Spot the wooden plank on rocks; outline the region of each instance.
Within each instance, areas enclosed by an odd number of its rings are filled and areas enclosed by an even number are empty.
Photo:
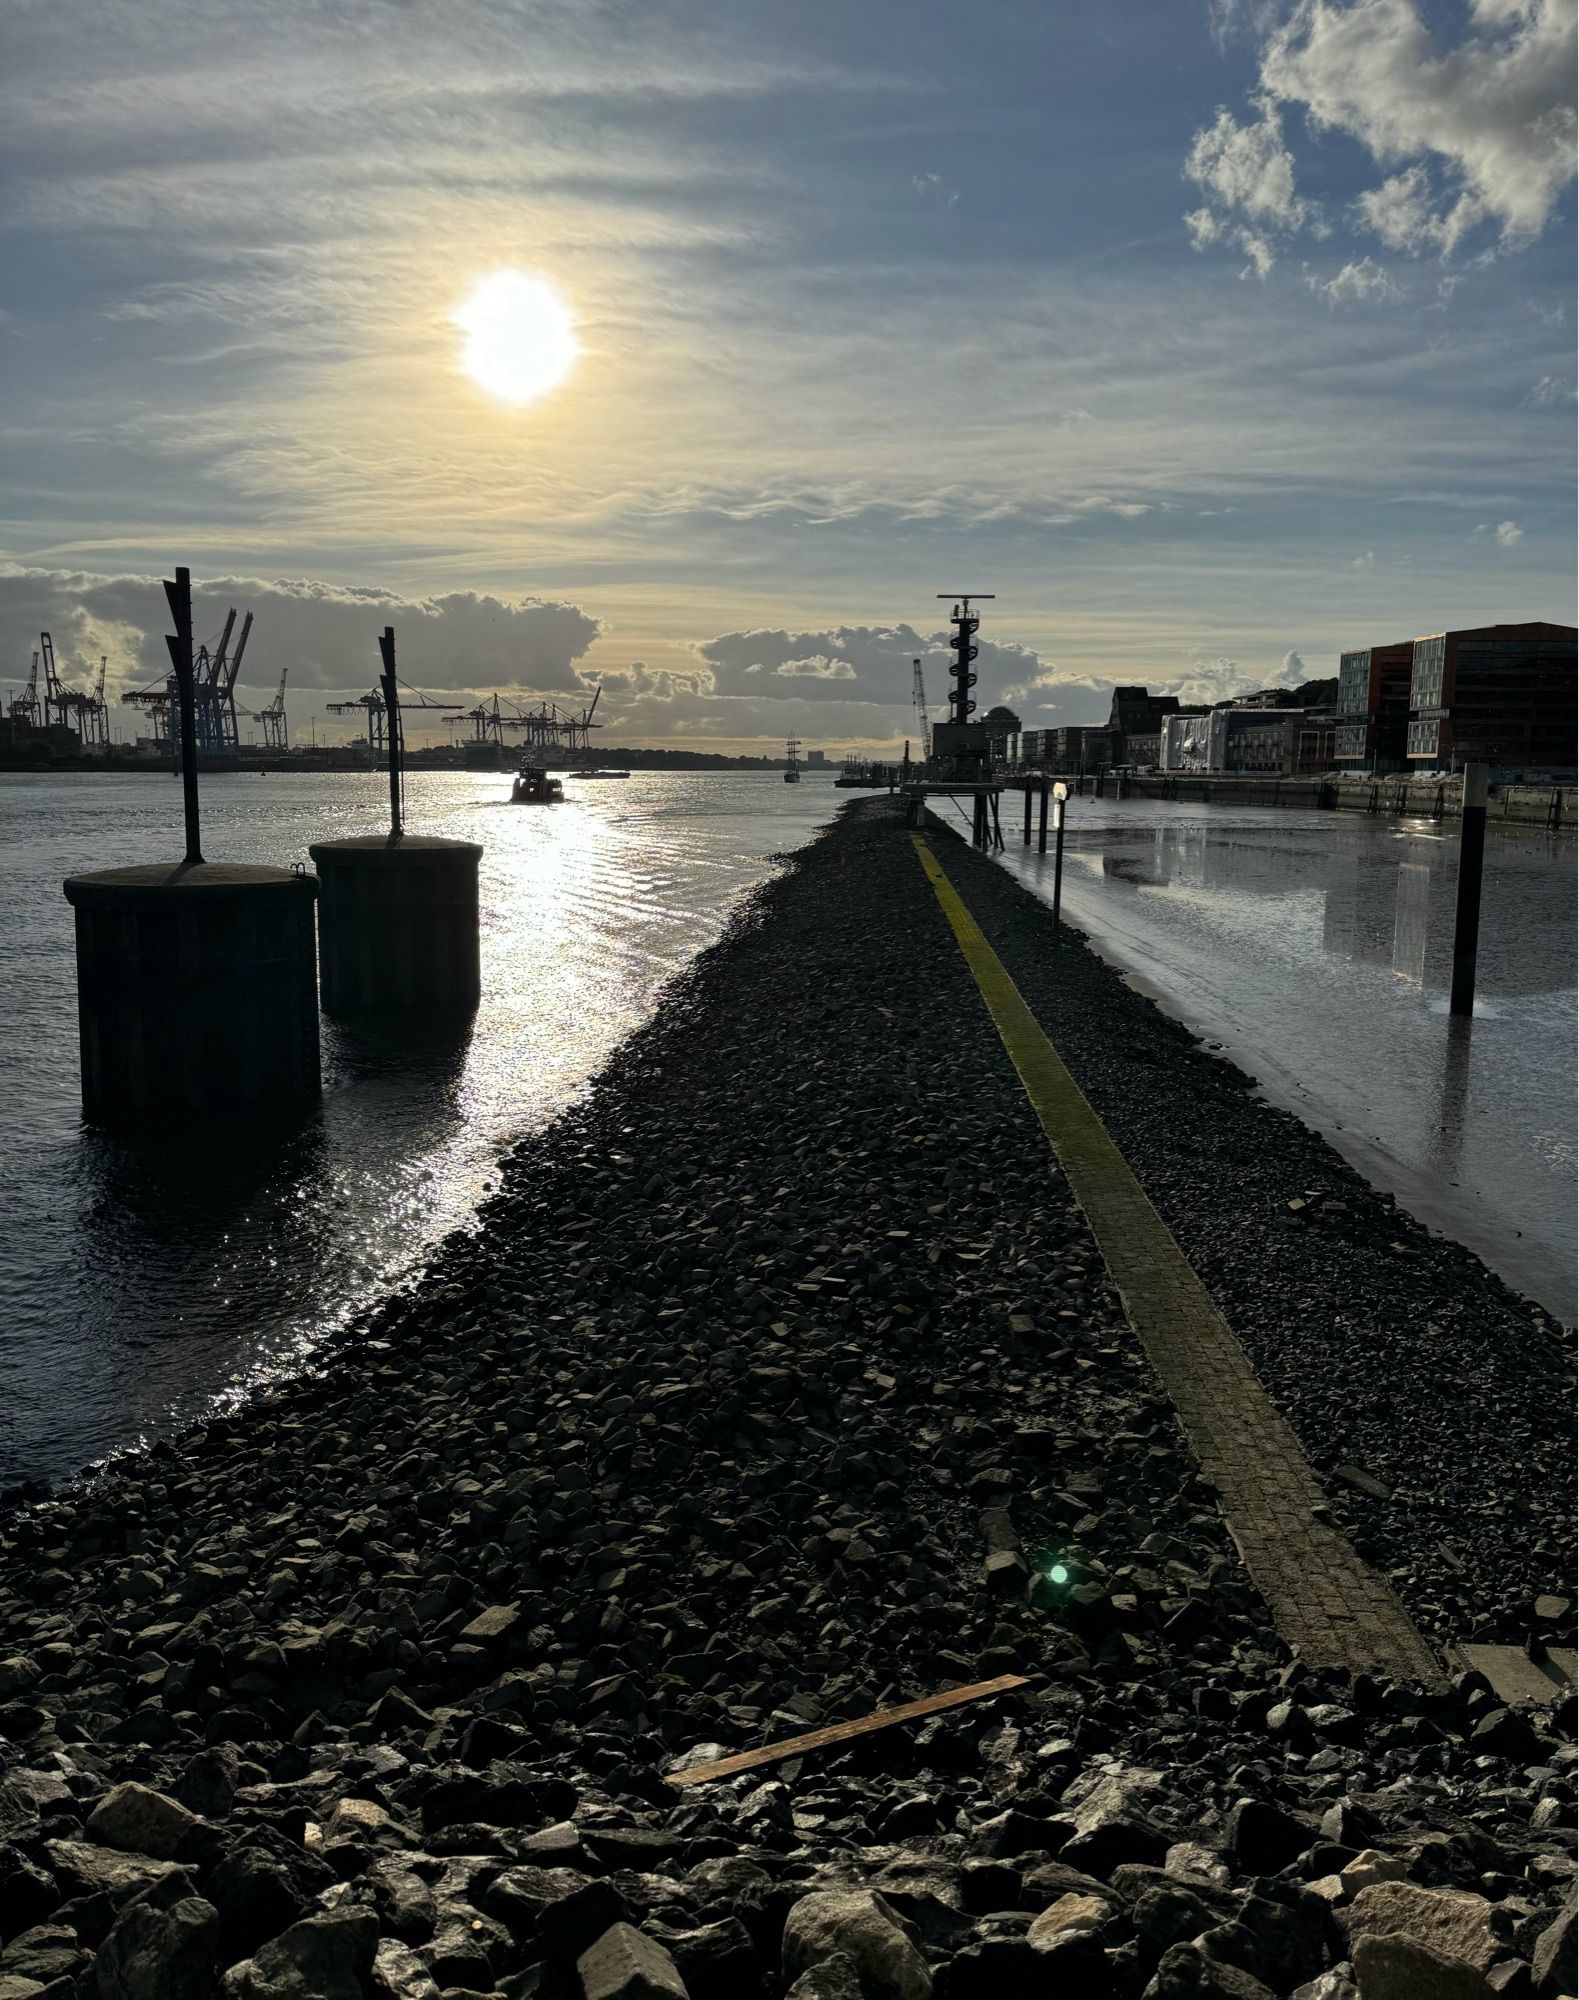
[[[885,1728],[1029,1684],[1026,1677],[1012,1674],[948,1690],[897,1706],[879,1710],[857,1720],[833,1725],[669,1775],[665,1781],[674,1786],[687,1786],[745,1771],[858,1738]]]

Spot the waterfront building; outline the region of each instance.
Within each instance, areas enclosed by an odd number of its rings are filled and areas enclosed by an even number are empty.
[[[1403,769],[1408,728],[1413,652],[1413,642],[1406,641],[1345,651],[1341,656],[1332,760],[1340,768],[1391,772]]]
[[[995,705],[987,711],[983,721],[986,729],[989,755],[994,767],[1008,763],[1008,746],[1011,738],[1021,733],[1020,717],[1004,705]]]
[[[1475,761],[1490,766],[1493,776],[1507,779],[1523,774],[1567,774],[1576,767],[1576,629],[1541,621],[1445,631],[1413,641],[1406,757],[1411,769],[1447,770]]]
[[[826,753],[820,749],[811,749],[806,754],[806,764],[808,769],[818,769],[826,767]]]
[[[1164,772],[1238,774],[1272,777],[1323,771],[1330,767],[1334,718],[1329,712],[1254,705],[1229,704],[1204,713],[1175,715],[1164,718],[1160,734],[1158,765]]]
[[[1127,684],[1114,687],[1107,730],[1115,739],[1110,760],[1115,764],[1142,770],[1154,769],[1159,761],[1161,724],[1168,716],[1186,712],[1176,695],[1153,695],[1146,685]]]

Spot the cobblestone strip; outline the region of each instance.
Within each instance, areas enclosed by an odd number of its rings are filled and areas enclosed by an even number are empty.
[[[1363,1563],[1347,1539],[1314,1515],[1325,1498],[1296,1438],[1259,1383],[1248,1358],[924,840],[913,835],[915,848],[1048,1139],[1062,1163],[1134,1328],[1174,1404],[1203,1473],[1220,1491],[1228,1528],[1284,1639],[1312,1664],[1439,1682],[1442,1670],[1386,1581]]]

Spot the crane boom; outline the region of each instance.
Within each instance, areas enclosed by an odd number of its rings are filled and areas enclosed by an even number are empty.
[[[218,688],[221,684],[230,640],[238,612],[233,606],[229,612],[218,647],[209,661],[209,685]]]
[[[249,610],[245,617],[235,653],[229,664],[223,691],[228,695],[235,685],[253,622],[253,613]]]
[[[913,702],[920,729],[924,756],[931,757],[931,725],[927,710],[927,704],[924,684],[922,660],[916,657],[913,661],[914,677]]]

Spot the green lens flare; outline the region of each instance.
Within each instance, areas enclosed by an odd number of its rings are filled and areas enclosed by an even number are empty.
[[[1056,1584],[1062,1584],[1068,1581],[1069,1572],[1063,1564],[1054,1564],[1048,1572],[1050,1581]]]

